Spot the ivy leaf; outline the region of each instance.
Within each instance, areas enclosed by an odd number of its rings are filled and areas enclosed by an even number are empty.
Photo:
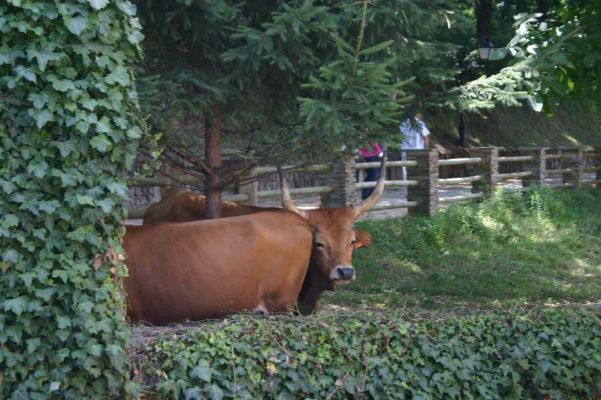
[[[90,143],[92,147],[103,153],[108,151],[111,147],[111,143],[108,139],[104,134],[100,134],[91,139]]]
[[[104,213],[108,213],[111,212],[114,206],[114,201],[113,201],[110,199],[104,199],[97,202],[100,207]]]
[[[28,96],[28,100],[31,101],[36,109],[42,109],[50,100],[50,96],[46,93],[30,93]]]
[[[130,78],[128,71],[122,66],[118,66],[115,70],[106,77],[105,80],[107,83],[112,85],[118,83],[123,86],[127,86],[131,83]]]
[[[49,167],[47,163],[45,161],[41,161],[43,162],[29,164],[27,168],[28,173],[32,173],[38,178],[43,178],[46,174],[47,171]]]
[[[50,121],[53,121],[54,117],[52,113],[49,110],[45,109],[40,110],[38,109],[29,109],[28,114],[35,120],[37,128],[40,129],[44,126]]]
[[[49,61],[54,61],[58,60],[63,56],[59,53],[56,53],[51,51],[45,50],[40,51],[35,49],[27,51],[29,60],[35,58],[37,62],[38,66],[41,71],[44,71]]]
[[[10,249],[5,251],[2,257],[2,261],[9,263],[17,263],[19,260],[19,254],[16,250],[12,249]]]
[[[2,226],[9,228],[12,227],[17,226],[19,222],[19,219],[17,215],[11,214],[9,214],[5,216],[2,223]]]
[[[82,101],[82,103],[81,103],[83,107],[91,111],[93,111],[97,104],[97,101],[93,99],[89,99]]]
[[[85,195],[76,195],[76,199],[79,204],[84,205],[94,205],[94,200],[92,197]]]
[[[60,382],[56,381],[52,381],[54,382],[51,382],[49,388],[49,392],[53,392],[59,390],[60,386]]]
[[[201,389],[197,387],[192,387],[194,388],[187,388],[185,391],[185,400],[202,400],[203,398],[202,394]]]
[[[75,85],[72,81],[68,80],[64,79],[66,80],[56,80],[52,82],[52,87],[56,90],[61,92],[65,92],[69,90],[75,89]]]
[[[123,197],[123,198],[128,196],[128,190],[126,185],[122,183],[113,182],[109,184],[108,183],[107,187],[111,193],[117,194],[118,196]]]
[[[200,379],[206,382],[210,382],[212,374],[211,370],[208,366],[204,365],[197,365],[191,372],[192,377],[195,377]]]
[[[208,388],[207,393],[209,397],[210,400],[222,400],[224,396],[224,394],[221,388],[215,385],[210,385]]]
[[[105,116],[98,121],[97,126],[97,131],[100,133],[109,133],[111,132],[110,119]]]
[[[131,17],[135,17],[136,15],[137,10],[135,4],[134,4],[130,2],[119,1],[117,4],[118,9],[122,11]]]
[[[42,341],[38,338],[32,338],[27,340],[26,339],[27,351],[28,353],[32,353],[40,346],[41,342]]]
[[[65,17],[65,25],[70,32],[78,36],[86,29],[88,21],[86,17],[80,16],[70,18],[72,17]]]
[[[88,2],[95,10],[99,10],[107,6],[109,0],[88,0]]]
[[[11,311],[17,315],[18,315],[22,314],[25,310],[27,305],[27,299],[24,297],[16,297],[18,298],[10,299],[4,301],[3,306],[4,311]]]
[[[56,200],[52,200],[48,201],[45,201],[39,202],[39,206],[38,206],[41,211],[44,211],[49,214],[53,214],[60,206],[60,203]]]
[[[67,157],[74,149],[73,143],[69,141],[65,141],[67,142],[57,142],[55,143],[57,148],[58,148],[61,155],[61,157]]]
[[[141,42],[144,38],[144,36],[140,31],[136,30],[128,34],[127,38],[130,43],[135,45]]]
[[[133,139],[138,139],[142,136],[142,132],[139,126],[135,126],[128,130],[127,131],[127,137]]]
[[[31,82],[36,83],[37,79],[36,80],[36,75],[34,71],[28,68],[23,67],[22,65],[18,65],[15,69],[17,77],[18,78],[23,78]]]
[[[16,188],[14,184],[8,180],[0,179],[0,186],[3,192],[7,194],[10,194],[15,191]]]

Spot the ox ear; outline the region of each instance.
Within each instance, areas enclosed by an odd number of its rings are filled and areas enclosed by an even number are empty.
[[[365,231],[360,231],[356,230],[355,233],[356,238],[354,244],[354,248],[356,249],[361,248],[368,247],[373,243],[373,239],[371,234],[369,232]]]

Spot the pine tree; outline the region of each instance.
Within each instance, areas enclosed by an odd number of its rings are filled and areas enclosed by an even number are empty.
[[[211,214],[216,216],[220,193],[232,180],[221,166],[219,142],[222,135],[238,149],[244,148],[247,168],[267,156],[288,160],[317,153],[334,154],[345,144],[347,150],[365,143],[368,138],[392,141],[397,137],[404,104],[410,101],[428,103],[442,102],[458,71],[457,59],[466,52],[465,35],[473,34],[473,27],[467,13],[469,3],[446,0],[418,3],[410,0],[357,2],[310,1],[306,0],[251,2],[184,0],[156,0],[152,2],[138,2],[146,37],[147,63],[145,67],[146,85],[141,88],[143,107],[154,110],[151,122],[159,129],[168,127],[173,118],[192,113],[204,119],[205,176]]]

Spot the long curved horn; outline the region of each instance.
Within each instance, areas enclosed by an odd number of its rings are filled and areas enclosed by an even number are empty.
[[[281,166],[277,165],[278,174],[280,179],[282,205],[282,207],[287,210],[294,212],[306,219],[309,217],[306,211],[298,209],[294,204],[291,198],[289,188],[288,182],[284,176]]]
[[[385,186],[386,174],[386,153],[384,152],[381,163],[378,181],[372,193],[369,197],[353,207],[356,216],[354,217],[357,218],[363,214],[377,204],[383,194]]]

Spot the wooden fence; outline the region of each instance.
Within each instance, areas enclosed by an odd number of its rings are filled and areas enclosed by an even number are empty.
[[[466,149],[470,157],[439,159],[438,150],[406,150],[406,161],[387,161],[387,170],[406,168],[406,180],[386,180],[386,188],[405,187],[407,197],[399,195],[398,199],[388,200],[375,206],[373,210],[396,208],[407,208],[409,213],[432,215],[443,205],[459,201],[481,198],[497,189],[501,182],[511,179],[522,183],[518,190],[523,190],[534,184],[551,187],[565,188],[569,187],[578,188],[588,184],[596,186],[600,183],[601,159],[601,148],[576,147],[526,147],[515,149],[492,147]],[[356,171],[379,167],[379,162],[357,162],[350,160],[301,168],[288,165],[285,169],[303,172],[319,173],[319,185],[290,189],[292,195],[320,195],[323,203],[328,207],[348,206],[356,202],[358,189],[374,187],[377,182],[356,182]],[[266,166],[252,169],[244,180],[250,182],[240,186],[235,194],[224,194],[224,200],[259,205],[263,199],[280,196],[280,190],[259,190],[258,180],[263,176],[276,173],[276,167]],[[174,186],[199,183],[197,177],[182,175],[176,180],[160,177],[144,178],[131,181],[129,186]],[[471,184],[471,193],[443,197],[439,196],[439,189],[453,185]],[[440,167],[465,165],[466,176],[446,178],[440,178]],[[130,209],[129,218],[139,218],[144,214],[145,208]],[[500,166],[513,172],[500,173]],[[397,173],[387,176],[404,176]],[[510,163],[513,168],[506,168]]]

